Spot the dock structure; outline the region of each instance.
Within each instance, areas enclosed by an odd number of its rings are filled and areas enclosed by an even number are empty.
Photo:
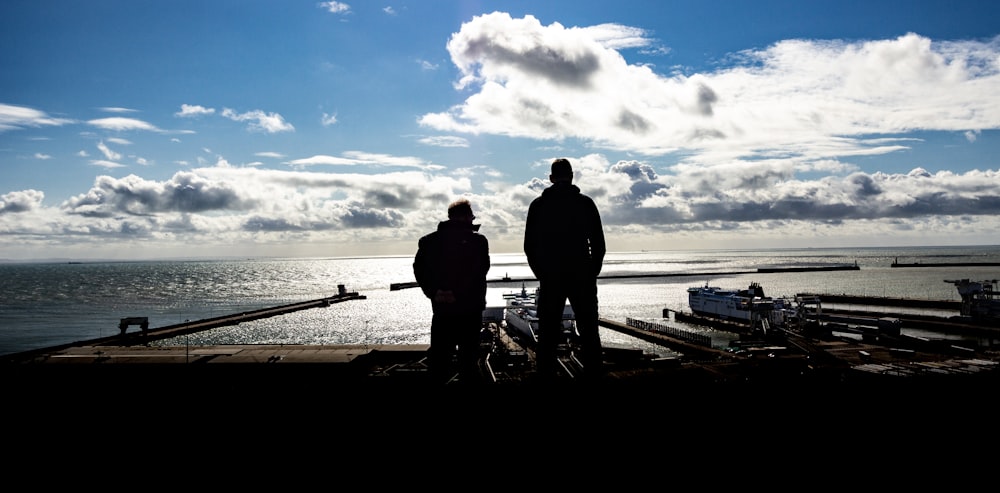
[[[810,297],[816,297],[826,303],[853,304],[871,306],[889,306],[931,309],[954,310],[957,314],[962,302],[948,300],[892,297],[820,293],[800,293],[795,296]]]
[[[354,300],[364,300],[367,296],[348,291],[344,285],[338,285],[338,293],[329,297],[299,302],[191,321],[155,328],[149,328],[148,317],[126,317],[121,319],[119,324],[120,334],[79,341],[7,355],[0,356],[0,363],[31,360],[44,357],[55,352],[81,347],[97,347],[106,346],[131,347],[143,345],[156,341],[222,327],[237,325],[243,322],[261,319],[307,309],[329,306],[333,304]],[[128,327],[140,325],[140,332],[127,332]]]
[[[764,267],[753,270],[737,271],[695,272],[642,273],[612,274],[599,275],[598,280],[621,279],[659,278],[672,277],[687,277],[724,276],[764,273],[790,273],[861,270],[856,263],[852,265],[831,265],[788,267]],[[537,279],[532,277],[512,278],[508,276],[497,279],[487,279],[486,284],[537,282]],[[408,281],[404,282],[390,283],[390,291],[394,291],[419,287],[417,281]]]
[[[118,336],[113,336],[94,342],[98,345],[112,344],[117,345],[128,345],[143,344],[156,340],[160,340],[217,328],[235,325],[248,321],[266,318],[312,308],[325,307],[346,301],[366,299],[356,292],[347,292],[341,285],[341,290],[335,295],[329,297],[254,310],[205,319],[180,323],[153,329],[143,328],[142,332],[126,333],[124,327]],[[126,319],[122,319],[124,325]],[[138,317],[129,317],[133,319]]]
[[[915,268],[924,267],[928,268],[939,267],[991,267],[1000,266],[1000,262],[923,262],[901,263],[896,257],[890,266],[892,268]]]
[[[67,392],[99,393],[112,398],[132,392],[156,392],[164,386],[208,399],[272,393],[354,392],[364,394],[427,389],[434,386],[426,367],[427,345],[189,345],[155,346],[147,344],[150,340],[235,324],[243,321],[366,298],[341,288],[336,296],[315,300],[86,341],[0,357],[0,377],[28,395]],[[856,384],[892,385],[902,379],[933,383],[942,378],[968,377],[966,381],[994,384],[1000,380],[1000,356],[977,348],[943,347],[900,338],[880,338],[876,341],[851,341],[834,338],[819,339],[788,333],[785,338],[765,341],[742,340],[733,351],[713,347],[630,320],[623,322],[600,318],[600,326],[676,350],[680,357],[651,359],[605,346],[607,377],[600,382],[601,387],[659,392],[665,386],[694,389],[712,386],[822,388]],[[532,388],[533,365],[525,357],[530,354],[507,343],[491,345],[486,358],[490,388]],[[484,329],[499,334],[500,312],[484,313]],[[141,319],[123,321],[142,324]]]

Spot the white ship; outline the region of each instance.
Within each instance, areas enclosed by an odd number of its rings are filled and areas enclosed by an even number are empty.
[[[532,347],[537,344],[538,324],[536,305],[539,292],[538,288],[529,293],[522,283],[521,293],[511,293],[502,295],[507,300],[504,317],[508,330],[512,336],[518,338],[523,346]],[[575,314],[571,306],[567,304],[564,309],[562,323],[563,330],[571,334],[575,332]]]
[[[751,283],[747,290],[729,290],[711,286],[693,287],[688,288],[689,306],[693,313],[700,316],[752,325],[759,321],[761,325],[773,327],[784,327],[796,312],[791,302],[786,299],[766,297],[759,283]]]

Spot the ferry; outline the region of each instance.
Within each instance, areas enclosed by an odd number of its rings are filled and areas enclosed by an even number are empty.
[[[537,306],[537,298],[539,294],[539,288],[530,293],[523,284],[520,293],[510,293],[502,295],[506,301],[504,318],[508,331],[524,345],[531,347],[537,344],[538,325]],[[571,306],[567,304],[564,309],[562,321],[562,329],[568,333],[575,333],[575,314]]]
[[[734,322],[753,326],[758,320],[763,325],[773,327],[785,327],[796,312],[791,300],[767,297],[759,284],[753,281],[746,290],[731,290],[707,285],[687,288],[690,309],[694,314],[704,317]]]

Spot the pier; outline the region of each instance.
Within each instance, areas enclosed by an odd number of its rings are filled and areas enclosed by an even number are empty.
[[[342,344],[338,345],[149,345],[149,341],[337,303],[366,298],[341,288],[337,296],[123,334],[0,357],[0,377],[12,384],[10,392],[23,398],[57,396],[93,400],[96,396],[128,406],[122,399],[138,396],[155,400],[167,388],[193,402],[257,402],[253,399],[289,396],[329,395],[384,398],[388,395],[412,397],[435,387],[425,365],[429,345]],[[701,396],[707,386],[732,390],[795,389],[893,388],[904,381],[950,388],[948,381],[993,386],[1000,378],[1000,360],[991,349],[947,347],[899,338],[877,337],[873,340],[857,341],[776,331],[761,341],[756,333],[742,338],[734,348],[719,348],[632,318],[624,322],[601,318],[598,325],[677,351],[681,357],[648,359],[610,346],[605,347],[606,378],[599,383],[602,390],[622,389],[635,399],[638,392],[688,391]],[[538,397],[554,396],[532,378],[534,367],[522,357],[529,352],[515,351],[505,345],[484,346],[484,363],[494,377],[488,386],[496,391],[503,389],[539,390]],[[484,320],[484,332],[502,333],[498,322]],[[585,383],[561,382],[567,390],[587,388]],[[142,320],[129,318],[127,326]]]
[[[740,275],[762,273],[786,273],[840,271],[847,271],[860,270],[859,265],[806,266],[798,267],[764,267],[753,270],[739,271],[695,272],[667,273],[641,273],[619,274],[607,274],[598,276],[598,280],[613,279],[632,279],[678,277],[706,277]],[[513,278],[505,276],[501,278],[487,279],[487,284],[510,283],[537,282],[537,278],[529,277]],[[390,283],[390,291],[420,287],[416,281]]]
[[[890,267],[893,268],[905,268],[928,267],[991,267],[1000,266],[1000,262],[936,262],[924,263],[920,262],[910,263],[900,263],[897,257]]]
[[[909,298],[899,298],[879,296],[865,296],[841,294],[805,293],[796,294],[797,297],[817,297],[824,303],[854,304],[858,305],[875,306],[888,306],[933,309],[952,310],[958,315],[962,303],[958,301]]]
[[[175,324],[157,328],[148,328],[148,317],[123,317],[119,325],[120,333],[116,335],[80,341],[3,356],[0,356],[0,363],[22,361],[43,358],[52,353],[83,347],[117,346],[126,347],[144,345],[150,342],[222,327],[237,325],[243,322],[271,317],[307,309],[329,306],[333,304],[354,300],[363,300],[367,297],[356,292],[348,292],[344,285],[338,285],[338,293],[329,297],[209,318]],[[141,332],[127,332],[128,327],[141,324]]]

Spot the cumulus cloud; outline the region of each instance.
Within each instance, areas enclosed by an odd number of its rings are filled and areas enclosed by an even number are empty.
[[[717,166],[706,169],[695,167],[678,168],[675,175],[661,176],[638,163],[620,162],[610,167],[606,178],[592,181],[591,192],[605,204],[606,222],[618,225],[640,224],[652,227],[686,224],[709,226],[720,222],[741,223],[800,220],[824,223],[857,220],[879,220],[888,218],[911,219],[933,215],[956,216],[986,216],[1000,214],[1000,172],[975,170],[962,174],[943,172],[932,174],[919,168],[905,174],[855,172],[841,177],[831,176],[812,181],[795,179],[794,170],[762,165],[757,170],[750,166]],[[602,189],[602,183],[615,182],[610,176],[619,173],[628,175],[627,186]]]
[[[346,3],[335,1],[326,1],[319,4],[320,8],[326,9],[328,12],[336,14],[344,14],[350,12],[350,6]]]
[[[135,175],[130,175],[120,179],[104,176],[98,177],[90,191],[67,200],[62,206],[68,213],[100,217],[111,217],[119,214],[146,215],[169,211],[191,213],[218,210],[240,209],[252,206],[256,201],[242,197],[238,191],[228,184],[209,181],[192,172],[179,172],[171,179],[165,182],[157,182],[143,179]]]
[[[267,133],[289,132],[294,130],[294,126],[286,122],[280,114],[274,113],[266,113],[260,110],[255,110],[244,113],[240,113],[228,108],[224,108],[221,114],[225,117],[237,122],[250,122],[248,128],[250,131],[261,131]]]
[[[206,115],[210,115],[215,113],[215,109],[204,107],[200,105],[181,104],[181,110],[175,113],[175,116],[180,117],[194,117]]]
[[[902,150],[905,146],[871,146],[867,137],[930,129],[963,132],[971,139],[979,129],[1000,127],[1000,104],[993,95],[1000,89],[999,40],[936,42],[914,33],[887,40],[849,42],[788,39],[763,49],[739,53],[736,65],[713,72],[668,76],[654,73],[649,67],[628,63],[618,49],[654,45],[644,30],[611,24],[581,28],[542,24],[531,15],[520,18],[497,12],[472,18],[447,42],[452,61],[462,74],[455,87],[473,92],[464,102],[444,112],[423,114],[419,122],[428,127],[450,132],[506,135],[544,140],[579,139],[597,148],[659,156],[678,151],[699,155],[694,160],[708,164],[781,155],[811,159],[830,159],[859,153],[882,154]]]
[[[574,157],[575,183],[598,203],[611,243],[646,242],[643,248],[694,243],[706,237],[806,239],[831,235],[861,239],[875,231],[893,231],[921,241],[933,234],[946,239],[957,233],[992,239],[1000,222],[1000,170],[930,171],[916,163],[881,172],[861,169],[867,157],[903,152],[926,144],[923,131],[951,131],[961,145],[985,147],[985,132],[1000,127],[1000,41],[933,41],[916,33],[883,40],[788,40],[733,55],[734,62],[703,73],[655,73],[652,66],[628,62],[628,52],[668,52],[645,30],[615,24],[575,27],[495,13],[472,18],[446,44],[459,75],[454,85],[464,99],[454,107],[419,117],[431,136],[405,135],[405,139],[436,148],[444,160],[476,156],[468,136],[505,136],[537,140],[537,153],[592,152]],[[205,141],[204,155],[162,158],[186,166],[184,172],[147,178],[101,176],[84,192],[55,207],[43,207],[41,191],[14,191],[0,197],[0,233],[16,241],[35,238],[151,238],[176,242],[215,241],[231,244],[338,242],[369,245],[382,240],[408,245],[437,225],[449,203],[459,196],[470,197],[491,243],[500,251],[519,251],[527,206],[547,185],[549,157],[530,164],[537,177],[525,179],[506,165],[447,167],[423,157],[364,151],[306,151],[290,158],[279,152],[258,152],[254,155],[282,161],[289,169],[269,169],[244,157],[227,161],[228,142]],[[184,104],[174,116],[184,118],[217,115],[266,134],[296,130],[281,114]],[[0,105],[0,132],[73,123],[30,108]],[[122,155],[109,146],[134,145],[128,140],[91,135],[101,155],[89,164],[113,170],[122,167]],[[143,120],[115,117],[87,121],[88,125],[111,131],[160,131]],[[320,8],[337,15],[351,11],[346,4],[325,1]],[[321,125],[337,124],[336,115],[323,113]],[[131,113],[123,108],[102,108],[113,113]]]
[[[420,172],[389,173],[376,175],[315,173],[226,166],[215,166],[179,172],[166,181],[147,180],[134,175],[119,178],[100,176],[91,189],[62,203],[59,209],[66,217],[60,221],[78,226],[85,224],[104,235],[126,236],[175,234],[200,235],[279,235],[284,233],[346,235],[353,230],[406,230],[413,235],[433,226],[435,220],[423,212],[430,207],[444,212],[447,203],[472,188],[468,180],[429,176]],[[27,195],[11,193],[5,200],[22,208],[32,204]],[[41,201],[40,192],[34,199],[34,205]]]
[[[215,166],[180,171],[162,182],[129,175],[123,178],[100,176],[88,191],[63,202],[56,211],[41,207],[41,191],[10,192],[0,199],[0,230],[10,234],[66,234],[66,230],[89,237],[155,237],[181,235],[189,241],[281,241],[283,235],[296,234],[300,241],[374,241],[393,238],[407,243],[435,228],[449,202],[462,195],[471,198],[492,243],[516,248],[523,232],[523,220],[529,203],[550,183],[538,177],[522,183],[484,182],[485,193],[474,192],[473,182],[497,177],[483,169],[454,170],[449,177],[422,169],[374,174],[281,170],[231,166],[221,157]],[[997,171],[944,172],[932,173],[919,167],[903,174],[853,172],[811,180],[799,179],[796,167],[779,162],[710,167],[682,166],[661,170],[643,160],[608,161],[597,153],[572,159],[576,173],[574,183],[598,202],[609,238],[616,242],[667,235],[729,234],[790,235],[804,227],[862,233],[875,224],[920,235],[924,228],[945,228],[942,217],[970,224],[972,218],[1000,217],[1000,176]],[[48,220],[13,220],[27,213],[52,215]]]
[[[8,193],[0,196],[0,214],[18,213],[28,211],[40,207],[44,196],[43,192],[35,190],[22,190]]]

